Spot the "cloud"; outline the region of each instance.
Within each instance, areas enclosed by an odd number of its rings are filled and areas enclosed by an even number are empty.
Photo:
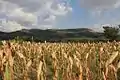
[[[120,7],[120,1],[118,0],[81,0],[81,6],[85,8],[92,9],[101,9],[102,10],[103,9],[116,8]]]
[[[114,11],[112,10],[119,9],[120,7],[120,0],[80,0],[80,6],[86,9],[94,16],[102,17],[100,16],[104,14],[106,13],[104,12],[110,11]]]
[[[104,26],[99,24],[95,24],[91,26],[90,25],[90,29],[91,29],[96,32],[103,32],[103,28],[101,27]]]
[[[31,24],[36,22],[37,20],[37,19],[36,15],[35,15],[31,13],[23,12],[21,8],[18,8],[16,9],[11,12],[9,12],[8,17],[9,20],[15,20],[17,22],[22,24],[23,26],[25,21],[27,23],[31,23]]]
[[[91,26],[90,24],[89,27],[96,31],[103,31],[102,26],[107,24],[112,25],[118,25],[120,22],[120,14],[119,16],[120,12],[119,10],[120,8],[120,0],[80,0],[80,6],[85,9],[89,11],[88,12],[92,15],[90,15],[93,20],[94,20]]]
[[[14,21],[9,21],[7,22],[5,21],[0,22],[3,24],[0,26],[0,30],[3,31],[13,31],[20,30],[24,28],[25,27],[19,24]],[[3,26],[4,26],[4,27],[3,28]],[[9,27],[8,28],[8,26],[9,26]]]
[[[56,20],[58,16],[64,16],[70,12],[72,11],[72,9],[69,5],[65,4],[64,0],[56,1],[58,0],[0,0],[0,19],[2,20],[6,20],[6,23],[4,23],[4,26],[1,22],[0,25],[0,29],[9,32],[7,31],[12,31],[16,30],[23,28],[41,28],[45,27],[45,28],[49,27],[47,28],[52,28],[55,23]],[[13,26],[13,27],[11,26],[12,24]],[[8,25],[9,24],[11,25]]]

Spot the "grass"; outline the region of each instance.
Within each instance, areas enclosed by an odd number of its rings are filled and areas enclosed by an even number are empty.
[[[115,80],[120,79],[119,77],[120,73],[120,42],[113,42],[101,43],[103,42],[95,43],[48,43],[41,43],[29,42],[21,41],[21,42],[13,40],[14,41],[2,41],[2,45],[0,47],[0,80]]]

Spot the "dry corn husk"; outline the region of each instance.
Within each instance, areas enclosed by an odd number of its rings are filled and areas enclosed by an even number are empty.
[[[42,67],[43,63],[44,62],[40,61],[37,71],[37,80],[42,80],[40,79],[40,75],[42,72]]]
[[[17,54],[20,58],[25,59],[25,57],[22,53],[18,52],[17,53]]]
[[[120,67],[120,60],[117,65],[117,69],[119,69]]]
[[[107,61],[106,63],[106,67],[110,65],[115,59],[118,55],[118,51],[116,52],[114,52]]]

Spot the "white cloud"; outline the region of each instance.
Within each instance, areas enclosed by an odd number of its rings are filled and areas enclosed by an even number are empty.
[[[44,28],[42,27],[48,28],[46,27],[52,28],[55,23],[56,20],[58,16],[63,16],[70,12],[72,11],[70,10],[72,10],[70,6],[65,4],[64,0],[59,1],[55,0],[0,0],[0,19],[6,19],[8,23],[4,24],[4,27],[3,24],[0,24],[1,27],[0,28],[1,30],[4,29],[4,31],[11,31],[18,30],[19,27],[20,29],[24,27],[27,28]],[[8,25],[9,24],[11,25]]]
[[[22,28],[26,28],[25,27],[19,24],[14,21],[10,21],[6,22],[7,21],[2,21],[2,23],[0,29],[2,31],[8,31],[6,32],[12,31],[21,30]]]
[[[86,9],[91,13],[92,13],[93,16],[99,16],[106,13],[103,12],[110,11],[120,8],[120,0],[80,0],[80,3],[81,7],[85,8]]]
[[[118,27],[118,24],[95,24],[90,27],[89,25],[90,29],[91,29],[96,32],[103,32],[104,31],[103,27],[106,26],[114,27]]]
[[[116,26],[116,25],[120,24],[120,15],[119,17],[120,11],[119,12],[120,6],[120,0],[80,0],[81,6],[82,7],[89,11],[89,12],[91,15],[92,19],[94,19],[93,24],[88,27],[91,27],[93,30],[98,31],[103,31],[103,30],[102,26],[105,25],[109,24],[110,25]]]
[[[21,10],[23,9],[20,8],[18,8],[14,10],[8,14],[8,17],[11,19],[15,20],[19,22],[19,21],[24,22],[34,23],[38,20],[37,19],[36,15],[35,15],[31,13],[27,13],[26,11],[26,13]]]
[[[104,26],[99,24],[95,24],[93,25],[89,28],[96,32],[103,32],[103,28],[101,27]]]
[[[120,5],[120,4],[117,3],[120,3],[120,0],[81,0],[81,3],[82,7],[90,9],[105,9],[114,8],[118,8]],[[117,5],[116,7],[114,6]]]
[[[69,13],[67,12],[72,10],[72,8],[68,8],[63,5],[65,4],[58,4],[54,7],[56,7],[56,9],[50,9],[51,13],[53,13],[55,15],[65,15],[67,13]],[[53,3],[53,5],[54,5],[54,4]]]

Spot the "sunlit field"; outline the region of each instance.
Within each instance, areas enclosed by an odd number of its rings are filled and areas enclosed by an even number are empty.
[[[51,43],[44,42],[46,43],[25,42],[13,41],[5,42],[7,41],[2,41],[2,45],[0,47],[0,80],[120,80],[120,42],[108,42],[104,43],[100,42],[96,43]]]

